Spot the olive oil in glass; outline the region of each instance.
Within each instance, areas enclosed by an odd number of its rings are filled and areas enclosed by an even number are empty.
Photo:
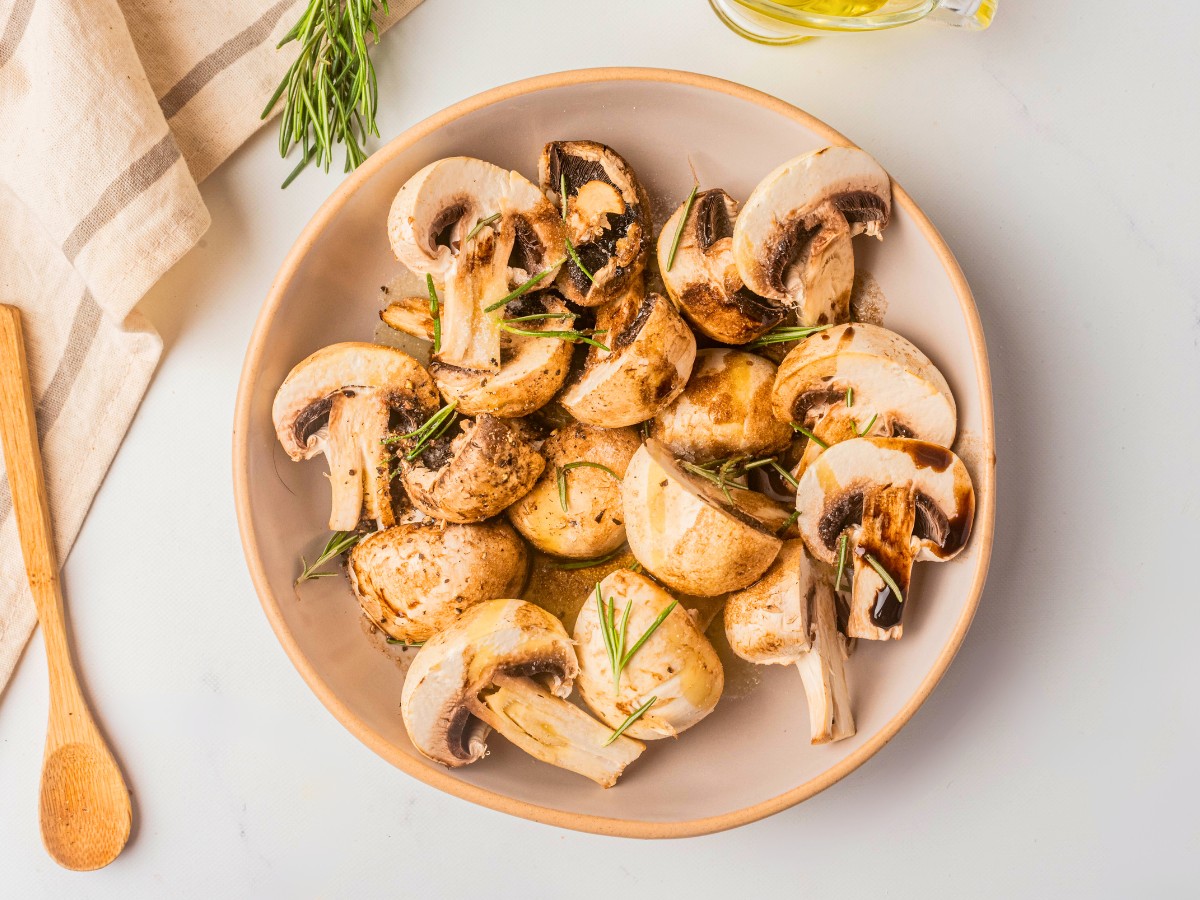
[[[775,0],[779,5],[796,10],[823,15],[853,17],[871,14],[885,5],[889,0]]]
[[[981,30],[991,23],[998,0],[709,0],[709,4],[723,22],[741,36],[765,44],[784,44],[795,43],[815,36],[893,28],[925,20],[941,22],[969,30]]]

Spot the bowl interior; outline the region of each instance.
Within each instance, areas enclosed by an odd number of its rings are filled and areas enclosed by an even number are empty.
[[[823,126],[784,107],[711,87],[698,79],[675,81],[648,76],[623,80],[570,79],[521,91],[494,92],[487,102],[465,104],[432,129],[419,126],[378,153],[325,207],[305,232],[273,289],[248,353],[236,426],[238,503],[248,560],[268,614],[298,667],[331,710],[374,749],[429,782],[508,811],[579,827],[632,832],[641,826],[733,816],[748,819],[803,798],[865,760],[907,718],[949,661],[973,610],[990,540],[990,521],[981,521],[968,549],[952,564],[916,566],[903,641],[881,644],[861,641],[849,664],[859,734],[850,740],[822,747],[809,746],[806,708],[798,672],[791,668],[730,665],[726,695],[713,714],[678,740],[653,744],[615,789],[605,791],[579,777],[536,762],[495,737],[489,758],[451,773],[423,760],[408,742],[398,709],[405,654],[367,635],[356,603],[344,578],[307,582],[298,600],[293,587],[299,553],[311,554],[324,543],[329,497],[322,462],[294,464],[285,457],[273,434],[269,407],[277,387],[297,360],[333,341],[372,339],[378,322],[380,288],[398,273],[384,230],[389,203],[402,183],[422,165],[447,155],[477,156],[536,177],[536,162],[544,141],[585,137],[608,143],[626,157],[647,185],[659,223],[687,196],[695,173],[703,187],[721,186],[743,200],[762,176],[787,158],[843,139]],[[960,407],[960,447],[982,493],[986,486],[977,461],[989,457],[987,363],[973,351],[973,306],[955,290],[956,267],[902,196],[884,240],[856,239],[857,265],[875,277],[888,301],[886,324],[920,345],[947,377]],[[624,820],[610,827],[586,816]]]

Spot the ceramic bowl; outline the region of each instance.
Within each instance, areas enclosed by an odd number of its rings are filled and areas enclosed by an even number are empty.
[[[894,215],[883,242],[856,239],[857,266],[873,274],[888,302],[886,324],[919,345],[948,377],[961,415],[957,448],[972,470],[977,494],[977,519],[969,547],[953,563],[917,565],[903,640],[883,644],[861,641],[849,665],[858,731],[852,740],[810,747],[802,686],[794,667],[739,668],[714,713],[678,740],[654,743],[614,789],[604,790],[579,776],[538,763],[496,736],[487,759],[450,771],[420,757],[409,742],[398,710],[404,666],[365,634],[361,615],[344,577],[306,583],[301,601],[293,589],[299,555],[322,545],[329,498],[322,463],[292,464],[276,442],[269,413],[274,392],[293,365],[317,348],[336,341],[371,339],[377,328],[381,289],[398,271],[384,230],[389,204],[404,181],[429,161],[452,155],[478,156],[535,178],[539,150],[548,139],[594,138],[617,149],[639,173],[654,203],[658,223],[685,198],[695,173],[703,187],[721,186],[743,200],[761,177],[788,158],[847,139],[795,107],[736,84],[676,71],[604,68],[551,75],[497,88],[452,106],[415,126],[372,155],[323,205],[286,257],[262,309],[248,349],[236,407],[233,466],[239,523],[248,566],[267,617],[294,665],[327,708],[367,746],[410,775],[471,802],[558,826],[626,836],[669,837],[710,832],[750,822],[806,799],[854,770],[889,741],[930,694],[963,640],[982,591],[994,533],[994,444],[990,380],[979,316],[962,273],[938,232],[902,188],[894,187]]]

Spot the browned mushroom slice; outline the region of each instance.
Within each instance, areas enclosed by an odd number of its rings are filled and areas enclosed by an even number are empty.
[[[430,309],[429,297],[417,296],[402,296],[390,302],[380,313],[380,318],[388,327],[405,334],[422,339],[432,341],[434,337],[434,324]]]
[[[481,602],[521,593],[528,573],[529,556],[522,541],[506,522],[500,520],[476,524],[449,524],[427,521],[402,524],[364,537],[349,554],[348,571],[351,585],[368,620],[394,639],[408,643],[419,644],[450,625],[465,610]]]
[[[651,239],[650,206],[644,190],[629,164],[609,147],[594,141],[550,141],[543,150],[539,164],[541,186],[562,209],[562,187],[565,180],[567,209],[566,228],[577,258],[568,258],[559,275],[558,286],[568,299],[583,306],[595,306],[622,297],[642,275]]]
[[[738,215],[736,202],[722,190],[714,189],[697,193],[685,220],[686,200],[663,226],[657,245],[659,271],[669,294],[696,329],[712,339],[728,344],[744,344],[758,337],[783,320],[786,309],[781,303],[758,296],[745,286],[736,266],[732,249],[733,225]]]
[[[695,358],[696,348],[694,335],[667,298],[653,293],[636,291],[599,309],[597,316],[598,337],[607,349],[590,347],[582,370],[560,395],[559,402],[576,420],[603,427],[617,427],[635,424],[650,418],[676,398],[685,386]]]
[[[437,393],[430,375],[416,360],[398,349],[366,343],[348,342],[322,348],[295,366],[276,393],[272,413],[277,436],[288,455],[297,462],[324,453],[328,464],[332,498],[329,528],[336,531],[355,530],[364,515],[382,528],[394,524],[389,453],[383,442],[391,433],[408,431],[437,408]]]
[[[493,728],[534,758],[585,776],[606,788],[614,785],[626,767],[642,753],[645,745],[625,735],[612,737],[613,731],[567,700],[579,669],[574,649],[562,623],[547,611],[522,600],[499,599],[472,607],[452,625],[431,638],[417,654],[406,675],[401,694],[401,712],[407,732],[417,750],[428,758],[452,768],[474,763],[487,753],[487,736]]]
[[[635,428],[606,429],[575,423],[560,429],[546,440],[540,450],[548,466],[532,490],[507,509],[507,516],[523,536],[543,552],[570,558],[597,557],[617,549],[626,540],[621,497],[621,482],[629,462],[641,443]]]
[[[733,235],[733,255],[742,280],[754,293],[796,307],[801,326],[845,322],[849,316],[849,301],[853,285],[854,261],[851,238],[862,232],[879,238],[890,218],[891,204],[890,178],[870,156],[855,148],[830,147],[792,159],[766,176],[753,191],[736,220]]]
[[[462,420],[458,434],[450,432],[430,444],[418,458],[401,464],[401,479],[413,506],[430,516],[450,522],[464,523],[481,521],[499,513],[530,490],[545,466],[542,456],[499,418],[485,414],[473,420]]]
[[[564,254],[563,229],[560,216],[538,188],[519,174],[477,159],[455,157],[436,161],[419,171],[402,186],[389,211],[388,231],[394,255],[415,273],[432,276],[440,290],[441,345],[435,357],[446,364],[479,371],[498,372],[501,364],[500,314],[489,308],[536,273],[547,272],[535,289],[549,288]]]
[[[761,494],[736,483],[723,488],[681,466],[663,445],[651,439],[635,454],[628,467],[622,489],[627,538],[634,556],[650,573],[671,588],[700,596],[712,596],[746,587],[760,577],[778,553],[783,541],[775,534],[788,522],[788,511]]]
[[[901,616],[910,600],[909,586],[912,564],[917,560],[945,561],[960,553],[969,536],[974,514],[974,494],[970,476],[960,459],[950,450],[927,442],[901,438],[863,438],[842,442],[823,452],[801,476],[797,493],[798,527],[809,550],[816,558],[834,565],[840,556],[853,562],[853,583],[847,635],[881,640],[902,637]]]

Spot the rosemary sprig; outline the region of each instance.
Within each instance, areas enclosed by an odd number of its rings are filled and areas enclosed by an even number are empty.
[[[867,424],[860,432],[856,424],[858,423],[852,420],[852,426],[854,429],[856,436],[861,437],[865,436],[870,430],[875,423],[879,415],[876,413]]]
[[[802,340],[814,334],[829,329],[832,325],[820,325],[818,326],[777,326],[755,340],[748,343],[747,347],[760,347],[778,343]]]
[[[793,430],[803,435],[822,449],[828,449],[829,445],[824,441],[816,436],[812,431],[796,423],[790,423]]]
[[[686,200],[681,217],[676,230],[668,257],[666,269],[670,271],[674,262],[685,225],[698,190],[698,184],[694,184],[693,187]]]
[[[729,504],[733,505],[732,497],[729,492],[729,488],[744,490],[751,490],[747,486],[729,481],[721,475],[719,471],[715,472],[708,468],[685,461],[680,461],[679,464],[684,470],[708,480],[720,488]]]
[[[566,478],[567,472],[574,468],[583,467],[595,468],[603,471],[610,475],[620,483],[621,479],[612,469],[602,464],[589,461],[575,461],[558,467],[556,477],[559,497],[561,506],[564,513],[569,512],[569,507],[567,493],[567,483]]]
[[[440,353],[441,343],[441,333],[440,306],[432,275],[427,273],[426,277],[431,316],[433,320],[433,353]]]
[[[786,533],[796,521],[800,514],[800,510],[794,510],[789,516],[787,520],[776,530],[776,534],[779,535]]]
[[[876,571],[887,586],[893,591],[899,603],[903,603],[904,599],[903,595],[893,578],[870,552],[860,551],[866,562]]]
[[[425,643],[424,641],[416,642],[411,642],[389,636],[386,636],[386,643],[394,645],[401,645],[407,647],[422,647]]]
[[[632,608],[632,601],[626,604],[619,627],[616,620],[615,601],[610,598],[606,603],[597,582],[596,589],[596,602],[602,636],[614,676],[614,690],[619,690],[621,672],[637,652],[665,620],[678,604],[676,599],[664,608],[652,623],[627,651],[626,643],[629,616]]]
[[[587,332],[574,330],[549,330],[539,331],[513,328],[504,321],[498,323],[501,329],[517,335],[540,338],[552,338],[572,342],[581,342],[608,352],[610,348],[595,339],[589,335],[606,333],[606,330],[588,330]]]
[[[286,158],[293,146],[301,146],[302,159],[282,184],[285,189],[311,161],[329,172],[335,143],[345,145],[345,172],[355,168],[367,157],[362,145],[369,136],[380,136],[375,117],[379,100],[375,71],[368,52],[367,34],[378,44],[379,33],[373,17],[377,10],[389,12],[387,0],[310,0],[304,12],[276,49],[296,40],[301,50],[260,115],[264,120],[284,97],[278,144],[281,157]]]
[[[595,567],[610,561],[621,555],[625,552],[625,546],[624,545],[609,553],[599,557],[587,559],[574,560],[567,562],[550,561],[549,565],[553,568],[561,570],[575,570]]]
[[[565,245],[570,258],[591,283],[596,283],[593,275],[583,264],[577,253],[570,236],[564,233]],[[560,195],[562,202],[562,219],[565,225],[568,217],[568,198],[565,173],[560,173]]]
[[[846,391],[845,400],[845,404],[848,409],[853,406],[853,386],[848,386]]]
[[[334,558],[354,547],[361,539],[363,535],[357,532],[337,531],[332,533],[322,551],[313,564],[309,565],[303,556],[299,557],[303,569],[294,584],[298,585],[308,580],[322,578],[335,577],[336,572],[322,572],[317,570]]]
[[[557,319],[573,319],[577,318],[577,314],[571,313],[540,313],[508,318],[503,321],[508,322],[518,322]]]
[[[843,576],[847,559],[848,543],[848,535],[842,534],[839,539],[838,548],[837,570],[835,581],[835,590],[843,590],[842,586]]]
[[[565,258],[555,263],[551,267],[532,276],[516,288],[499,300],[485,308],[484,312],[492,312],[505,306],[510,302],[526,293],[564,262]]]
[[[649,710],[657,700],[657,696],[651,696],[645,703],[636,710],[616,729],[612,733],[605,742],[604,746],[610,745]]]
[[[384,438],[382,443],[389,444],[405,440],[416,440],[416,444],[405,454],[404,459],[410,462],[416,459],[426,448],[431,441],[435,440],[446,432],[457,419],[456,407],[458,403],[457,399],[438,410],[415,429],[409,432]]]
[[[472,240],[483,227],[492,224],[500,218],[501,213],[495,213],[487,217],[478,219],[476,224],[467,235],[463,242],[464,245]]]
[[[635,560],[635,562],[628,567],[630,570],[636,574],[642,574],[643,570],[643,567],[641,563]]]

